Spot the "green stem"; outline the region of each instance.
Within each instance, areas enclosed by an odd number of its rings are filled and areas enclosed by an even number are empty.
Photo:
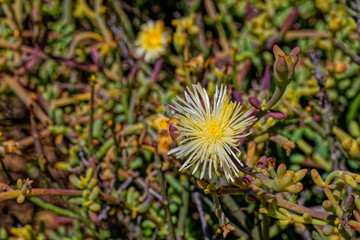
[[[238,221],[243,228],[243,229],[237,228],[237,232],[238,230],[241,234],[243,236],[247,239],[249,238],[249,234],[251,234],[251,225],[253,225],[249,222],[249,218],[246,217],[246,215],[241,209],[234,199],[229,195],[225,195],[221,197],[222,202],[231,213],[234,218]],[[245,231],[243,230],[244,229],[245,229]]]
[[[112,41],[112,36],[111,32],[108,28],[104,19],[102,15],[100,14],[102,5],[102,0],[95,0],[94,7],[95,5],[96,20],[95,18],[97,25],[98,23],[99,28],[107,43],[113,42]]]
[[[161,167],[161,162],[160,157],[157,151],[157,146],[155,146],[155,166],[157,170],[158,180],[160,186],[162,199],[163,199],[163,203],[165,210],[166,216],[166,220],[168,225],[169,235],[169,239],[171,240],[175,240],[176,238],[174,229],[173,224],[171,220],[171,216],[169,208],[169,203],[166,195],[166,191],[164,181],[164,176]]]
[[[254,227],[252,231],[252,235],[254,239],[261,239],[262,227],[260,222],[259,215],[255,215],[254,222]]]
[[[111,128],[112,135],[114,143],[115,149],[114,148],[115,160],[115,172],[117,173],[118,168],[122,165],[123,165],[121,161],[120,160],[120,154],[121,154],[119,150],[119,144],[118,140],[116,136],[115,128],[115,124],[113,124],[113,126]],[[115,116],[114,119],[112,120],[115,120]]]
[[[189,195],[188,188],[189,182],[186,176],[182,174],[180,177],[184,190],[183,189],[181,197],[182,201],[182,204],[179,212],[177,228],[178,230],[178,236],[182,238],[184,237],[185,231],[185,223],[186,217],[188,213],[189,203],[189,199],[190,193]]]
[[[326,213],[317,211],[307,207],[301,206],[275,196],[275,195],[269,193],[259,187],[256,186],[252,184],[250,186],[257,196],[258,197],[264,198],[267,202],[272,203],[280,207],[282,207],[290,210],[297,213],[302,214],[306,213],[310,215],[312,217],[323,220],[333,222],[337,219],[336,216]]]
[[[272,107],[280,100],[284,93],[285,89],[286,88],[282,89],[280,89],[277,85],[274,93],[271,98],[268,102],[266,106],[266,109],[270,109]]]
[[[63,7],[62,18],[64,22],[69,23],[71,22],[72,18],[72,11],[71,13],[72,7],[72,0],[64,0],[63,3]]]
[[[40,207],[44,209],[49,210],[59,215],[67,217],[74,219],[78,219],[81,220],[81,219],[80,215],[76,214],[71,211],[55,206],[49,203],[47,203],[43,201],[39,198],[35,197],[30,197],[29,200]]]
[[[264,240],[268,240],[269,238],[269,229],[270,221],[269,216],[268,216],[264,214],[262,216],[262,239]]]

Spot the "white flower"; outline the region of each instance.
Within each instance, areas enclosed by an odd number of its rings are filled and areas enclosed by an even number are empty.
[[[176,126],[180,135],[180,145],[168,152],[169,155],[174,153],[177,158],[185,157],[187,159],[180,170],[195,165],[192,174],[196,172],[200,165],[202,165],[202,169],[200,178],[203,178],[206,169],[208,169],[210,179],[213,168],[217,175],[219,175],[218,166],[222,167],[227,181],[233,181],[233,176],[238,176],[239,169],[233,161],[237,161],[241,167],[245,167],[234,151],[241,152],[238,148],[239,137],[243,137],[249,134],[241,135],[246,128],[254,122],[255,117],[249,117],[251,110],[245,113],[241,112],[241,105],[237,102],[229,102],[227,95],[227,88],[221,85],[220,90],[216,88],[213,107],[211,105],[206,90],[198,84],[192,86],[194,91],[190,91],[189,87],[185,93],[185,101],[179,97],[177,97],[180,103],[173,101],[174,105],[173,109],[177,112],[176,116],[180,122]]]
[[[164,29],[164,25],[163,21],[159,20],[155,22],[149,21],[141,27],[141,31],[139,33],[135,42],[135,54],[139,57],[144,57],[145,62],[150,62],[158,58],[165,53],[168,42],[168,36]]]

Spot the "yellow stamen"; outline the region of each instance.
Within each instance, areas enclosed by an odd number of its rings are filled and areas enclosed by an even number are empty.
[[[218,136],[220,133],[220,128],[218,123],[216,122],[212,122],[214,123],[210,123],[210,125],[208,127],[208,132],[209,136],[214,138]]]

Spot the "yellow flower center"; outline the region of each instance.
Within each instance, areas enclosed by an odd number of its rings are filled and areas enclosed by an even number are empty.
[[[144,32],[144,37],[141,44],[147,51],[151,51],[157,48],[162,46],[162,34],[163,32],[161,28],[157,27],[156,28],[148,30],[149,31]]]
[[[221,130],[218,123],[216,122],[212,122],[214,123],[210,123],[208,127],[208,133],[210,137],[215,138],[221,133]]]
[[[161,45],[161,36],[158,32],[154,32],[154,33],[149,34],[148,39],[148,43],[150,46],[155,47]]]

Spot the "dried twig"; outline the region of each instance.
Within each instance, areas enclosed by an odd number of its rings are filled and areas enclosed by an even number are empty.
[[[343,44],[336,39],[333,39],[333,42],[335,46],[341,50],[347,55],[356,63],[359,65],[360,65],[360,57],[358,56],[350,50]]]
[[[205,218],[204,212],[202,206],[201,201],[199,197],[199,192],[195,190],[192,194],[193,197],[195,202],[196,206],[197,207],[200,218],[202,230],[204,234],[204,239],[206,240],[210,240],[210,237],[207,228],[207,224]]]

